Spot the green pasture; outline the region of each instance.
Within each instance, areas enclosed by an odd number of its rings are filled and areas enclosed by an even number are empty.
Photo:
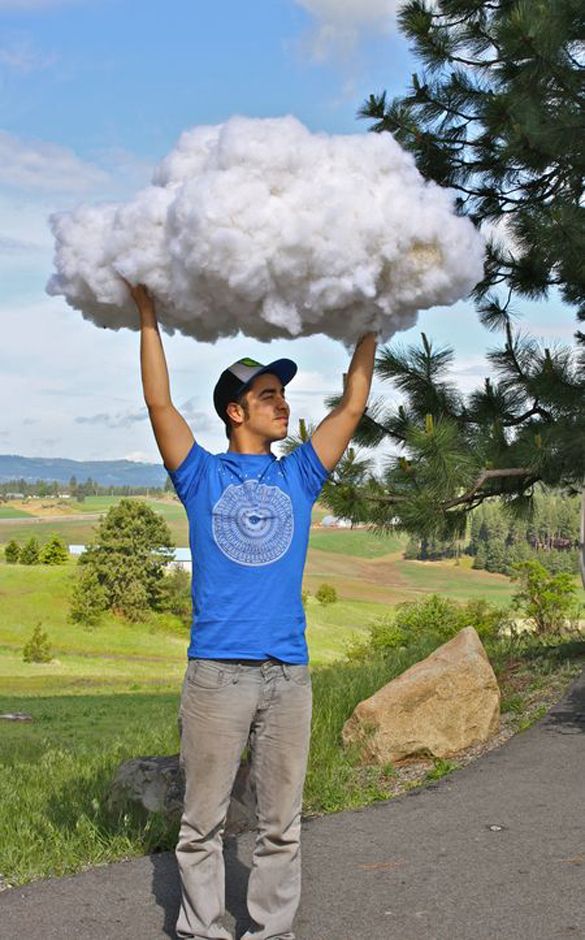
[[[57,534],[63,538],[66,544],[85,544],[95,535],[95,526],[99,524],[96,520],[70,519],[43,521],[41,517],[37,517],[33,523],[23,523],[16,519],[8,522],[3,522],[0,526],[0,550],[8,542],[13,539],[23,545],[31,536],[35,536],[41,544],[49,539],[50,535]]]
[[[366,529],[325,529],[312,529],[310,536],[310,546],[316,549],[337,554],[366,558],[377,558],[402,550],[406,540],[404,536],[396,535],[378,534]]]
[[[388,609],[386,605],[373,602],[340,600],[330,605],[322,605],[312,596],[308,596],[305,609],[307,622],[307,638],[312,664],[316,665],[327,664],[340,659],[354,636],[366,636],[369,623]]]
[[[23,510],[11,507],[10,505],[0,505],[0,519],[7,519],[30,518],[32,514]]]

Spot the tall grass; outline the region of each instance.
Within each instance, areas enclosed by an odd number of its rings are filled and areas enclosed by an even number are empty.
[[[156,848],[172,848],[177,833],[158,815],[147,816],[129,808],[121,813],[111,813],[106,802],[110,783],[119,763],[137,755],[174,753],[179,746],[176,725],[177,695],[139,696],[119,695],[104,697],[74,697],[28,700],[23,703],[35,718],[35,724],[8,727],[0,753],[0,873],[8,884],[22,883],[41,876],[66,874],[93,865],[147,852]],[[94,716],[93,725],[88,722],[88,712]]]
[[[0,873],[9,884],[19,884],[38,877],[71,873],[87,866],[175,846],[177,826],[168,824],[159,816],[130,810],[113,814],[106,803],[110,784],[119,763],[134,756],[175,753],[179,747],[176,726],[178,694],[133,694],[0,699],[0,710],[26,710],[34,716],[34,724],[5,726],[0,747]],[[429,651],[422,645],[385,662],[315,668],[313,675],[314,699],[313,735],[305,793],[305,814],[329,812],[362,805],[384,797],[382,769],[364,774],[356,753],[341,746],[341,728],[357,703]]]

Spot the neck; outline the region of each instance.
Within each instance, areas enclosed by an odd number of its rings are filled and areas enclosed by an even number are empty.
[[[229,441],[228,452],[240,454],[259,455],[271,455],[271,442],[248,435],[241,435],[236,432],[231,435]]]

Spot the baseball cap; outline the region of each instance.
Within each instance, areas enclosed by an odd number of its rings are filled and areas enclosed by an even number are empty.
[[[245,356],[227,368],[222,372],[214,390],[213,396],[215,409],[222,421],[226,422],[226,408],[229,403],[236,400],[249,386],[254,379],[261,374],[270,373],[277,375],[283,385],[288,384],[297,372],[297,365],[291,359],[278,359],[267,365],[263,365],[255,360]]]

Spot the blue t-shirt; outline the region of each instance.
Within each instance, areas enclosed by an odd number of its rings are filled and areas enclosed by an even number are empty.
[[[302,577],[307,551],[312,507],[328,475],[309,440],[287,456],[240,454],[229,452],[212,455],[195,442],[181,465],[169,474],[188,515],[193,572],[192,581],[193,617],[188,656],[207,658],[277,658],[289,663],[307,663],[308,656],[305,634],[306,622],[301,597]]]

